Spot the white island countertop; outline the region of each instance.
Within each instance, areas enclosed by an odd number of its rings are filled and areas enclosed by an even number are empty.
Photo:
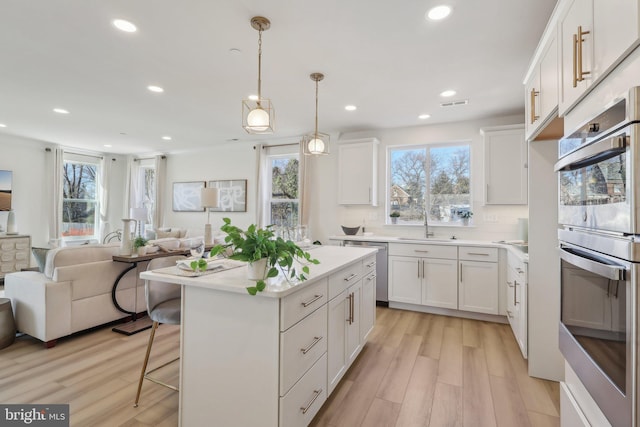
[[[266,280],[267,287],[264,291],[257,294],[257,296],[266,297],[281,298],[307,286],[350,264],[355,263],[377,252],[376,248],[343,247],[335,246],[320,246],[309,249],[312,258],[319,260],[320,264],[309,264],[310,272],[306,281],[299,282],[295,281],[288,281],[281,273],[278,277]],[[230,292],[248,294],[246,287],[255,286],[255,281],[247,280],[247,269],[245,264],[240,267],[194,277],[182,276],[176,266],[142,273],[140,277],[144,279]]]

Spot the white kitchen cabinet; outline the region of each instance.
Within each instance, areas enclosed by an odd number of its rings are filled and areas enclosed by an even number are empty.
[[[362,302],[360,306],[361,311],[360,320],[360,339],[362,343],[366,342],[370,333],[371,333],[375,324],[376,314],[376,274],[374,270],[365,275],[362,282]]]
[[[404,244],[391,244],[389,250],[389,300],[400,302],[453,309],[458,309],[457,262],[457,246],[451,246]]]
[[[465,247],[461,246],[459,249],[459,277],[458,290],[459,294],[458,303],[458,308],[462,310],[490,314],[499,314],[498,252],[497,248],[473,247]]]
[[[480,129],[483,136],[485,156],[484,168],[485,186],[485,204],[492,205],[516,205],[528,203],[527,154],[527,146],[524,133],[524,125],[511,125]]]
[[[514,255],[510,253],[508,254],[507,277],[507,316],[516,340],[520,348],[524,358],[527,358],[528,348],[528,324],[527,301],[527,277],[526,264]]]
[[[532,66],[532,68],[525,83],[525,138],[529,140],[537,136],[554,116],[558,106],[558,50],[556,33],[554,30],[546,40],[544,45],[536,62]]]
[[[560,53],[560,67],[559,114],[564,115],[587,93],[590,88],[612,70],[638,43],[639,33],[638,0],[567,0],[563,6],[558,25],[558,33]]]
[[[373,137],[368,139],[364,139],[340,142],[338,146],[338,203],[342,205],[366,205],[377,206],[378,154],[378,147],[379,141]]]

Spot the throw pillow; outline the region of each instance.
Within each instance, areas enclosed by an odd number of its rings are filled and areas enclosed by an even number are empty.
[[[157,230],[156,232],[157,236],[156,238],[158,239],[171,237],[172,238],[178,238],[180,235],[180,230],[170,231],[165,231]]]
[[[50,249],[48,248],[32,247],[32,252],[36,262],[38,266],[38,270],[43,273],[46,263],[46,258],[47,254]]]

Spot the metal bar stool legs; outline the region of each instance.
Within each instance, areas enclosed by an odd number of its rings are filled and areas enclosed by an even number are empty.
[[[171,389],[175,391],[179,391],[179,388],[175,386],[161,381],[155,378],[149,376],[149,375],[165,366],[180,359],[177,358],[163,364],[162,365],[147,372],[146,370],[147,368],[149,359],[156,330],[159,324],[160,323],[154,321],[152,326],[149,340],[145,357],[140,375],[134,407],[138,407],[138,404],[144,379],[148,380]]]

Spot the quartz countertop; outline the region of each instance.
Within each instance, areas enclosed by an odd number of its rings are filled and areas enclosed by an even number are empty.
[[[512,241],[494,241],[441,238],[436,237],[422,238],[375,235],[363,235],[337,235],[329,236],[329,240],[334,241],[350,241],[373,242],[399,243],[420,244],[450,245],[461,246],[473,246],[494,247],[503,248],[511,252],[527,263],[529,259],[528,254],[523,250],[526,246],[522,242]]]
[[[281,275],[275,278],[267,280],[267,288],[257,295],[263,297],[270,297],[281,298],[307,286],[351,264],[358,262],[367,257],[376,253],[378,249],[362,247],[343,247],[327,245],[308,249],[311,256],[321,262],[317,265],[309,265],[310,272],[306,281],[298,282],[290,282]],[[255,286],[255,281],[247,280],[247,267],[243,266],[209,274],[193,277],[182,276],[178,274],[164,273],[158,271],[148,271],[141,273],[140,278],[189,286],[194,286],[216,290],[238,293],[243,293],[250,297],[246,290],[247,286]]]

